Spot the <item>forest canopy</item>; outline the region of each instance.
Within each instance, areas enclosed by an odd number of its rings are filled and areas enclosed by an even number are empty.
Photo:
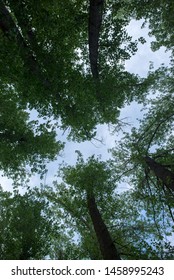
[[[63,1],[51,0],[38,1],[30,0],[17,1],[9,0],[0,0],[0,143],[0,170],[4,176],[12,179],[14,188],[11,192],[0,186],[0,259],[7,259],[145,259],[174,259],[174,148],[173,144],[174,112],[174,67],[173,63],[174,29],[174,4],[169,0],[107,0],[67,0]],[[60,159],[66,145],[70,142],[74,145],[88,141],[103,141],[97,138],[98,125],[106,125],[113,128],[115,144],[109,152],[109,159],[103,160],[101,155],[92,154],[86,159],[83,150],[77,150],[73,157],[77,159],[75,165],[63,162],[60,166],[55,159]],[[149,58],[145,57],[150,66],[145,75],[135,71],[129,71],[127,65],[146,42],[144,29],[148,30],[151,41],[150,49],[157,53],[162,47],[170,54],[169,63],[162,62],[160,66],[155,68]],[[142,115],[137,124],[131,126],[126,130],[120,116],[123,109],[134,104],[143,108]],[[47,163],[55,163],[57,171],[50,184],[42,182],[47,171]],[[130,34],[128,26],[133,22],[135,27],[141,22],[141,35],[135,38]],[[41,177],[36,187],[30,178],[34,174]],[[124,185],[129,186],[125,191]],[[23,206],[27,211],[23,213]]]

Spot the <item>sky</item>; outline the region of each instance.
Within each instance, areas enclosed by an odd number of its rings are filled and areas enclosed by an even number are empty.
[[[101,155],[102,160],[107,160],[111,156],[107,150],[115,146],[115,140],[121,139],[122,133],[114,133],[112,136],[112,128],[108,129],[108,125],[97,125],[97,134],[96,138],[100,140],[102,139],[102,143],[96,140],[86,141],[82,143],[76,143],[72,141],[66,141],[66,131],[64,135],[59,129],[58,134],[58,139],[66,142],[65,148],[61,156],[58,156],[58,160],[54,162],[49,163],[47,167],[48,171],[45,177],[41,182],[40,178],[36,175],[31,178],[31,186],[37,186],[41,183],[47,184],[51,184],[58,169],[58,165],[63,161],[68,164],[73,165],[76,163],[77,155],[74,151],[79,150],[83,155],[84,159],[86,159],[93,154],[97,155]],[[171,54],[165,52],[165,48],[161,48],[158,52],[152,52],[150,48],[150,43],[153,38],[148,37],[148,28],[141,29],[142,21],[138,21],[132,20],[127,29],[129,33],[133,38],[133,39],[137,39],[142,36],[146,39],[146,43],[144,44],[139,43],[139,47],[137,53],[128,61],[126,61],[125,66],[127,71],[137,74],[142,77],[145,77],[148,71],[149,67],[149,62],[152,61],[154,62],[154,67],[158,68],[162,62],[167,65],[169,62],[169,55]],[[138,126],[138,118],[142,118],[143,114],[141,111],[142,106],[133,101],[129,106],[125,106],[121,111],[119,119],[124,121],[130,123],[130,126],[123,128],[130,132],[132,126]],[[3,176],[1,179],[1,186],[6,190],[12,190],[12,181]],[[37,115],[33,113],[32,118],[33,118]]]

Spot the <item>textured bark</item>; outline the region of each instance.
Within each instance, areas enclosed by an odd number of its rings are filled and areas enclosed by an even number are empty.
[[[94,196],[90,194],[87,194],[87,201],[89,213],[92,221],[97,238],[97,240],[98,240],[101,252],[102,255],[104,260],[119,260],[121,259],[119,254],[116,248],[108,230],[97,207]]]
[[[172,190],[174,190],[174,173],[169,170],[164,166],[162,164],[158,163],[153,159],[148,156],[147,156],[144,158],[146,163],[158,178],[163,182],[166,187]]]
[[[102,15],[104,3],[104,0],[90,0],[89,15],[88,33],[89,45],[89,55],[91,70],[93,77],[96,81],[99,77],[98,60],[99,36],[102,20]]]

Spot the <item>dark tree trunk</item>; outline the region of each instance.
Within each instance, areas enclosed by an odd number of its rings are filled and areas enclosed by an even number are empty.
[[[169,170],[164,166],[162,164],[158,163],[153,159],[148,156],[147,156],[144,158],[146,163],[158,178],[163,182],[166,187],[172,190],[174,190],[174,173]]]
[[[96,80],[98,80],[99,76],[98,62],[98,58],[99,38],[99,34],[101,26],[102,20],[102,15],[104,3],[104,0],[90,0],[89,15],[88,33],[89,45],[89,55],[91,70],[93,77]]]
[[[89,212],[94,228],[102,255],[104,260],[119,260],[121,259],[119,254],[116,248],[108,230],[105,224],[97,207],[94,196],[90,194],[87,194],[87,203]]]

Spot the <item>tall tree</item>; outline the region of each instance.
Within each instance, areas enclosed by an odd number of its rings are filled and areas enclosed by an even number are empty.
[[[76,1],[66,0],[63,4],[54,0],[50,6],[50,1],[23,1],[19,3],[12,1],[0,0],[0,28],[1,32],[0,35],[1,59],[4,66],[0,73],[1,79],[5,84],[12,85],[17,93],[19,103],[26,107],[37,110],[41,116],[52,116],[56,119],[61,119],[61,124],[58,124],[64,129],[70,129],[69,136],[77,140],[91,139],[95,134],[95,126],[100,123],[110,122],[115,123],[119,114],[119,109],[123,106],[124,102],[128,102],[133,98],[139,96],[147,90],[150,84],[147,81],[146,86],[142,86],[143,80],[137,76],[127,72],[121,62],[129,59],[131,55],[135,53],[137,49],[137,42],[132,42],[132,38],[126,33],[126,26],[130,19],[117,16],[113,6],[108,2],[104,10],[102,7],[104,1],[90,1],[88,4],[83,1]],[[97,63],[100,67],[100,84],[96,92],[96,85],[91,74],[90,67]],[[102,12],[103,14],[102,26],[100,29]],[[90,63],[95,55],[95,62]],[[90,54],[95,48],[94,55]],[[99,28],[100,30],[100,41],[99,38]],[[100,55],[98,55],[99,51],[100,44]]]
[[[155,71],[150,71],[146,79],[125,71],[124,62],[137,52],[137,41],[134,42],[127,32],[126,27],[132,18],[139,19],[143,18],[148,22],[151,32],[156,38],[156,42],[152,44],[153,51],[163,46],[173,51],[173,4],[169,1],[113,1],[89,0],[43,1],[25,0],[18,3],[12,0],[0,0],[0,61],[3,66],[0,70],[0,126],[0,146],[1,150],[0,167],[5,173],[14,177],[20,174],[23,180],[26,164],[30,164],[33,171],[40,170],[41,175],[45,167],[45,159],[53,159],[63,146],[56,138],[55,127],[48,122],[40,125],[37,121],[29,121],[29,115],[26,110],[36,109],[40,117],[47,117],[57,121],[56,125],[64,130],[69,129],[69,137],[79,141],[94,138],[96,125],[106,123],[116,124],[122,107],[133,100],[141,102],[150,90],[159,96],[149,103],[150,109],[141,122],[138,129],[132,129],[131,135],[127,134],[118,148],[113,150],[112,170],[108,165],[92,157],[85,163],[80,155],[75,167],[63,167],[62,179],[65,183],[55,185],[57,193],[46,187],[46,194],[56,208],[55,214],[69,224],[70,230],[67,225],[63,225],[64,234],[59,239],[65,244],[63,249],[55,243],[59,252],[54,251],[52,255],[58,254],[58,259],[68,258],[68,252],[72,250],[71,256],[95,259],[146,258],[172,258],[164,252],[171,249],[171,243],[164,243],[164,238],[174,230],[170,224],[174,221],[173,212],[173,186],[174,180],[173,149],[173,63],[169,68],[162,67]],[[21,216],[21,205],[28,205],[23,196],[14,196],[13,205],[17,205],[15,209],[18,213],[15,217],[20,217],[21,223],[16,223],[11,211],[10,216],[13,222],[11,228],[5,227],[5,234],[13,232],[16,241],[16,229],[21,228],[22,241],[17,240],[15,244],[19,259],[39,257],[36,253],[40,245],[31,253],[36,241],[33,231],[36,226],[29,207],[24,222]],[[119,196],[115,188],[115,183],[122,179],[129,176],[129,183],[135,190]],[[26,224],[26,220],[35,224],[31,231],[31,240],[28,231],[22,229]],[[78,249],[77,242],[71,242],[74,237],[72,229],[78,234],[80,251]],[[9,256],[7,251],[11,244],[2,254]],[[37,217],[42,222],[41,211]],[[7,220],[4,214],[2,224]],[[2,250],[5,243],[2,239]],[[152,222],[156,227],[152,230]],[[9,203],[9,196],[5,195]],[[142,37],[139,42],[144,42]],[[152,235],[151,245],[149,240]],[[35,206],[31,203],[31,208]]]
[[[136,199],[140,199],[148,205],[145,207],[152,207],[154,214],[154,219],[157,220],[157,212],[160,204],[161,206],[160,220],[169,225],[171,236],[173,233],[173,228],[172,226],[174,221],[173,212],[173,199],[174,195],[173,190],[173,175],[174,171],[173,166],[173,123],[174,119],[173,106],[173,94],[172,71],[168,73],[165,68],[156,70],[160,78],[156,89],[161,92],[156,93],[156,98],[150,98],[145,105],[146,111],[142,120],[140,120],[140,127],[132,129],[131,133],[126,133],[122,140],[117,144],[116,148],[111,151],[114,158],[113,163],[115,167],[115,173],[117,180],[123,181],[126,180],[134,190]],[[167,231],[163,231],[163,236],[168,235]],[[161,76],[162,71],[164,75]]]
[[[160,259],[171,258],[170,250],[172,250],[170,243],[165,243],[165,239],[163,240],[164,233],[169,233],[167,224],[161,226],[161,207],[156,199],[156,213],[148,206],[143,203],[136,193],[129,191],[118,194],[116,190],[116,185],[114,177],[114,172],[109,163],[103,162],[96,160],[92,156],[86,163],[80,157],[75,167],[69,166],[64,166],[59,173],[64,183],[54,182],[54,187],[45,187],[44,195],[50,200],[53,207],[53,217],[62,217],[64,232],[71,232],[72,236],[69,240],[70,244],[65,243],[64,249],[62,253],[67,259],[67,250],[71,249],[75,254],[75,258],[88,259]],[[78,245],[79,251],[75,245]]]

